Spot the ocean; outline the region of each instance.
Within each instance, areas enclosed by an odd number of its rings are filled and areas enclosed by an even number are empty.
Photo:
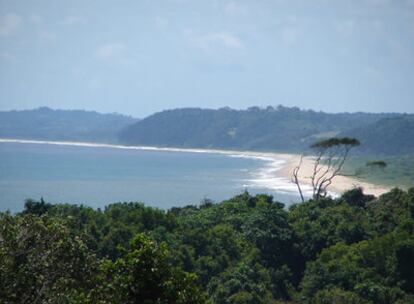
[[[143,202],[147,205],[164,209],[200,203],[205,198],[218,202],[230,198],[247,190],[252,194],[265,193],[273,195],[276,200],[289,204],[299,201],[294,186],[285,178],[277,176],[277,171],[284,163],[284,159],[257,153],[187,149],[171,149],[148,147],[132,147],[96,144],[15,140],[0,140],[0,211],[9,210],[14,213],[23,210],[25,200],[29,198],[37,200],[41,198],[48,202],[82,204],[96,208],[104,208],[107,204],[117,202]]]

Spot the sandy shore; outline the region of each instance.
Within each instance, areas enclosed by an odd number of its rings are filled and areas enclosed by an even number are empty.
[[[340,194],[355,187],[362,187],[365,194],[370,194],[378,196],[389,191],[391,188],[384,186],[380,185],[376,185],[369,183],[363,181],[356,178],[347,177],[343,176],[337,176],[333,181],[332,185],[327,190]],[[301,168],[299,172],[299,179],[301,183],[306,185],[310,185],[310,176],[312,176],[313,171],[314,159],[308,156],[303,158],[302,164]],[[290,178],[294,169],[298,164],[300,160],[300,156],[292,154],[283,154],[283,156],[286,161],[282,169],[279,171],[281,175],[287,178]]]

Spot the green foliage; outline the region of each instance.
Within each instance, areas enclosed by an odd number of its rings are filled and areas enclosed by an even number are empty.
[[[414,185],[414,154],[410,153],[409,155],[387,156],[382,156],[382,160],[373,161],[379,165],[369,165],[374,157],[372,156],[356,155],[349,158],[345,166],[344,171],[345,175],[350,175],[357,174],[367,181],[378,184],[393,187],[397,186],[401,188],[407,189],[413,185]],[[380,164],[381,162],[385,162],[385,166]]]
[[[377,201],[373,201],[367,205],[367,211],[369,214],[369,218],[371,222],[371,226],[377,234],[381,235],[390,232],[398,226],[403,221],[414,218],[414,188],[405,191],[395,188],[380,197]]]
[[[103,211],[83,206],[49,204],[43,201],[28,201],[23,212],[15,215],[0,213],[0,303],[96,303],[100,304],[143,303],[281,303],[285,301],[299,303],[390,303],[414,303],[414,188],[404,191],[397,188],[378,198],[364,194],[360,188],[354,188],[336,199],[326,198],[295,205],[287,209],[268,195],[251,196],[247,191],[217,205],[208,200],[197,206],[174,208],[166,212],[137,203],[118,203],[107,206]]]
[[[313,260],[322,249],[333,245],[339,242],[353,243],[369,238],[370,229],[367,216],[365,212],[361,212],[360,208],[355,206],[359,201],[349,204],[347,198],[350,194],[349,192],[343,197],[338,200],[334,200],[327,198],[314,201],[309,201],[302,204],[295,205],[291,207],[289,215],[292,227],[298,237],[301,251],[306,260]]]
[[[382,168],[382,169],[386,167],[387,167],[387,163],[386,162],[381,160],[376,160],[378,161],[368,161],[366,164],[366,166],[371,167],[375,167]]]
[[[41,198],[40,202],[35,201],[31,199],[27,199],[25,202],[25,213],[27,213],[37,215],[42,215],[48,212],[53,206],[52,204],[48,203],[47,203]]]
[[[363,299],[353,292],[343,290],[337,287],[330,289],[323,289],[317,292],[315,296],[310,303],[315,304],[331,304],[335,303],[342,304],[372,304],[372,302]]]
[[[14,111],[0,111],[0,138],[7,138],[37,139],[46,140],[62,140],[102,142],[116,142],[118,133],[123,128],[138,121],[138,120],[131,117],[118,114],[101,114],[93,111],[73,110],[55,110],[45,107],[32,110]]]
[[[228,269],[217,277],[213,278],[208,287],[209,293],[213,302],[219,304],[237,304],[255,304],[268,303],[272,300],[272,295],[270,291],[271,287],[271,280],[269,272],[260,263],[254,253],[233,267]]]
[[[373,303],[392,303],[413,293],[414,273],[413,269],[414,251],[414,240],[412,232],[398,230],[369,241],[365,241],[350,245],[339,243],[329,248],[324,249],[316,261],[309,263],[301,285],[305,299],[312,299],[320,290],[338,287],[355,293],[362,298]]]
[[[113,262],[108,260],[103,262],[101,270],[103,274],[97,290],[98,297],[100,302],[119,303],[129,304],[140,303],[204,303],[205,299],[203,293],[193,284],[197,276],[185,272],[178,268],[172,266],[168,261],[169,252],[165,243],[157,244],[144,234],[138,234],[131,240],[130,249],[125,251],[124,255]]]
[[[360,151],[365,153],[391,155],[396,155],[413,154],[414,148],[414,115],[410,114],[405,114],[392,117],[386,117],[365,125],[355,126],[350,130],[344,131],[341,135],[349,135],[360,139],[364,144],[361,146]]]
[[[334,147],[343,146],[358,146],[361,144],[360,143],[357,139],[348,137],[334,137],[332,138],[326,139],[318,141],[310,146],[312,147],[310,148],[319,149],[329,149]]]
[[[318,139],[335,136],[352,128],[364,126],[377,121],[383,118],[397,116],[392,114],[343,113],[339,114],[330,114],[312,111],[303,111],[297,108],[290,108],[279,106],[275,108],[269,107],[265,109],[255,108],[244,110],[235,110],[227,108],[216,110],[192,108],[169,110],[157,113],[123,129],[120,135],[120,141],[129,144],[185,147],[224,148],[258,150],[269,150],[300,151],[307,150],[309,145]],[[351,133],[346,135],[359,138],[365,143],[365,138],[359,137]],[[398,140],[398,136],[393,140]]]
[[[88,291],[93,287],[91,283],[96,272],[97,262],[94,256],[89,250],[82,239],[82,235],[75,235],[67,228],[62,220],[45,216],[38,217],[30,215],[26,216],[12,216],[8,214],[0,214],[0,297],[3,303],[52,303],[75,303],[80,299],[84,298]]]
[[[190,108],[163,111],[141,120],[117,114],[103,114],[79,110],[53,110],[45,107],[33,110],[0,112],[0,137],[11,138],[105,142],[120,142],[132,144],[184,147],[224,148],[258,150],[302,151],[307,149],[309,145],[317,140],[335,136],[344,137],[349,136],[357,138],[363,143],[358,149],[361,153],[393,155],[414,154],[414,115],[406,114],[338,113],[332,114],[279,106],[262,109],[255,107],[244,110],[236,110],[225,108],[217,110]]]
[[[344,202],[350,206],[364,208],[368,202],[373,201],[376,197],[372,195],[366,195],[363,193],[363,189],[359,187],[357,187],[343,193],[341,197],[340,201]]]

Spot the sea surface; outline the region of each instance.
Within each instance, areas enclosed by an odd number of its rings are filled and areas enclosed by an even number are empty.
[[[165,149],[103,145],[95,144],[0,140],[0,211],[9,210],[15,213],[23,209],[25,200],[29,198],[37,200],[41,198],[48,202],[82,204],[97,208],[115,202],[143,201],[146,205],[166,209],[176,206],[184,206],[190,204],[199,204],[205,197],[218,202],[248,190],[251,194],[264,193],[273,195],[276,200],[289,204],[299,201],[295,189],[287,179],[277,176],[277,171],[285,160],[237,152],[224,152],[199,150]]]

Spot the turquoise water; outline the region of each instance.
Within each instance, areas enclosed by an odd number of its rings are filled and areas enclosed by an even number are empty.
[[[256,182],[251,185],[252,176],[263,168],[265,162],[259,159],[240,157],[231,157],[227,155],[210,153],[192,153],[186,152],[133,150],[102,147],[65,146],[27,143],[10,143],[0,142],[0,210],[21,211],[26,198],[40,199],[42,196],[47,202],[84,204],[94,207],[103,207],[109,203],[125,201],[142,201],[148,205],[165,209],[175,206],[183,206],[189,204],[197,204],[205,197],[218,202],[240,193],[246,189],[253,193],[266,193],[274,195],[277,200],[289,203],[297,198],[293,194],[278,192]]]

